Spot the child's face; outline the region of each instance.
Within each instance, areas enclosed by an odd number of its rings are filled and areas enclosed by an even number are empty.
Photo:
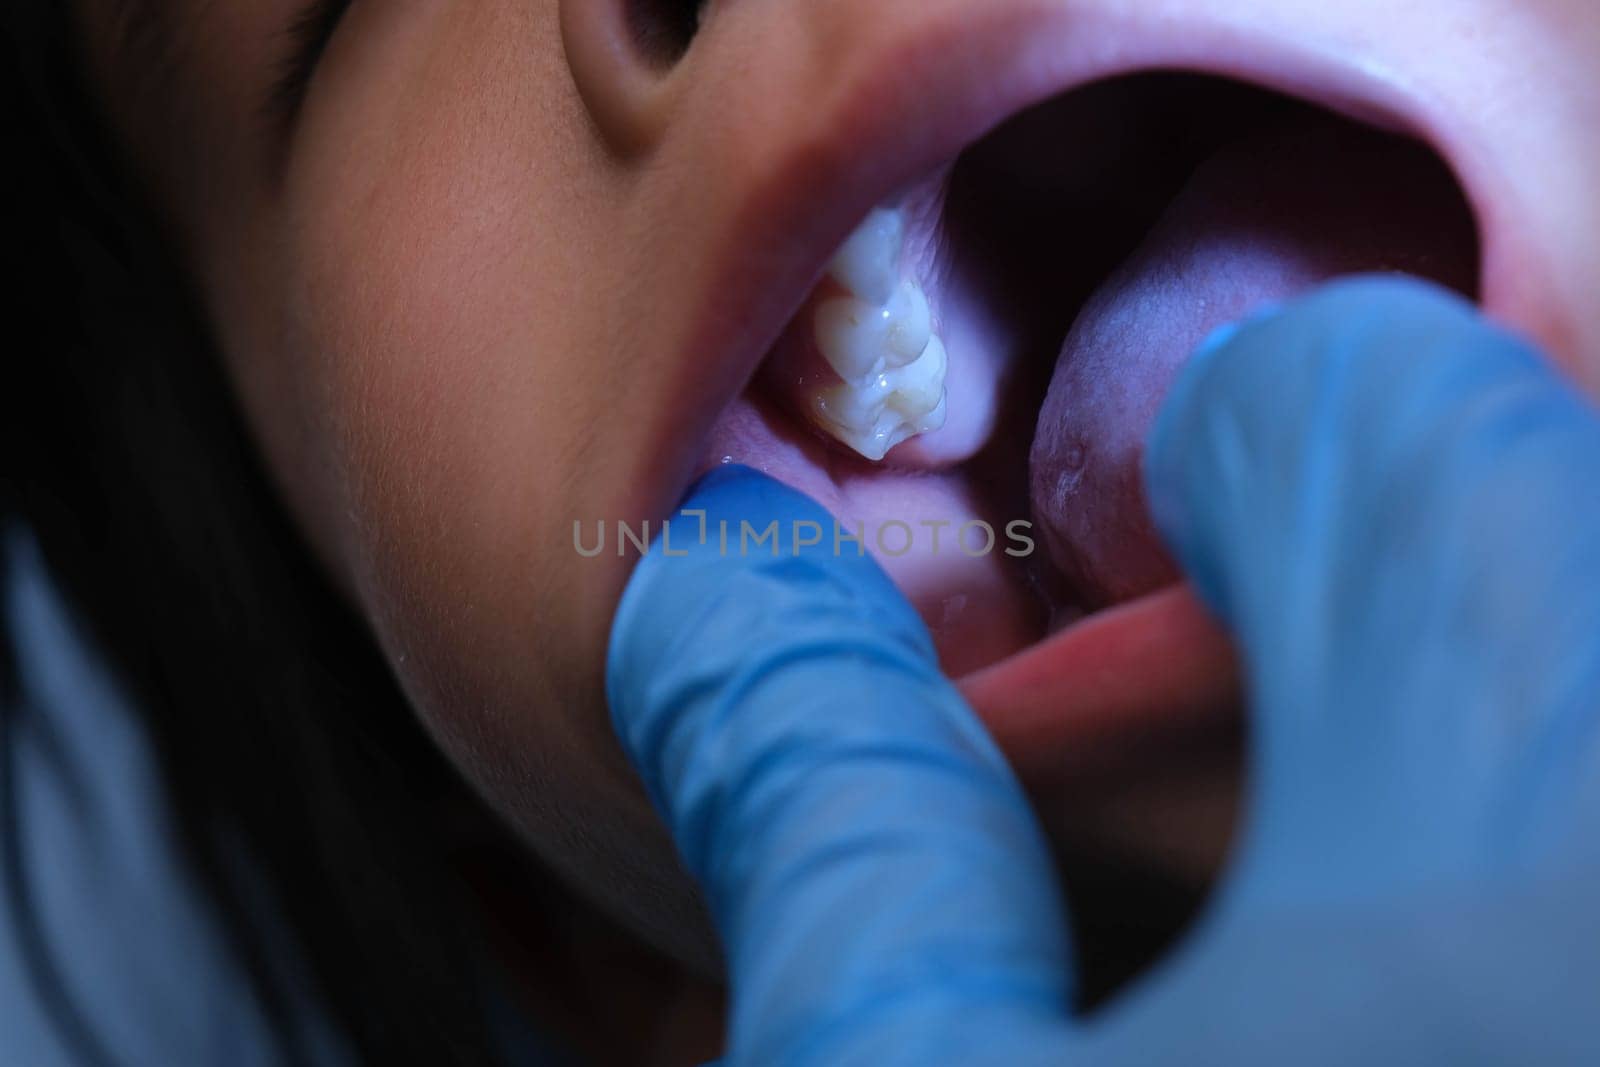
[[[988,445],[981,460],[925,469],[938,446],[908,453],[914,473],[869,470],[808,431],[771,376],[745,383],[842,238],[870,206],[933,171],[1023,106],[1120,71],[1168,66],[1235,76],[1423,133],[1454,168],[1478,215],[1484,303],[1538,338],[1588,386],[1600,385],[1600,196],[1600,5],[1582,0],[888,0],[711,0],[691,49],[677,66],[633,59],[616,13],[653,5],[604,0],[355,0],[320,61],[298,114],[280,124],[267,116],[304,0],[152,0],[168,50],[157,74],[116,45],[118,0],[80,0],[94,67],[109,109],[175,224],[253,430],[301,526],[371,622],[415,705],[447,751],[548,858],[672,943],[688,899],[664,838],[610,737],[601,684],[607,626],[633,556],[579,557],[573,524],[665,517],[699,466],[729,456],[773,470],[851,518],[1006,522],[1028,516],[1028,451],[1044,385],[1077,301],[1110,271],[1111,209],[1076,216],[1107,184],[1138,188],[1155,133],[1194,94],[1127,91],[1042,119],[958,173],[950,209],[919,199],[929,295],[950,343],[952,431]],[[1036,573],[1001,556],[930,555],[919,549],[884,562],[926,614],[953,674],[992,663],[1042,636]],[[1176,808],[1129,824],[1186,826]]]

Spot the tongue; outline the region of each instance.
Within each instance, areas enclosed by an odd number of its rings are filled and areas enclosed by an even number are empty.
[[[1033,508],[1064,587],[1056,591],[1063,606],[1092,611],[1175,582],[1178,572],[1154,533],[1143,500],[1139,467],[1143,440],[1169,384],[1188,355],[1214,327],[1337,275],[1370,270],[1405,270],[1470,293],[1476,274],[1475,228],[1453,179],[1436,157],[1420,146],[1331,118],[1259,135],[1226,146],[1200,166],[1143,243],[1086,304],[1064,343],[1038,423],[1030,461]]]

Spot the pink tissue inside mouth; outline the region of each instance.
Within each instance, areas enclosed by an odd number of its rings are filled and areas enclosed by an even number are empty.
[[[1214,708],[1235,702],[1236,669],[1226,643],[1188,593],[1146,518],[1140,468],[1143,439],[1175,372],[1212,328],[1337,274],[1385,269],[1418,273],[1470,293],[1477,277],[1477,228],[1459,184],[1432,149],[1248,87],[1178,75],[1149,75],[1081,88],[1016,116],[898,194],[908,227],[901,267],[922,284],[950,355],[949,424],[871,464],[811,425],[804,406],[806,368],[817,361],[809,293],[749,388],[721,417],[705,444],[702,463],[746,462],[811,495],[864,541],[927,622],[946,672],[956,679],[986,671],[980,707],[999,734],[1022,722],[1033,747],[1041,721],[1108,722],[1177,707]],[[1033,537],[1020,559],[998,550],[969,557],[956,543],[970,523],[988,524],[1005,550],[1017,522]]]
[[[1062,346],[1035,431],[1030,460],[1031,502],[1059,580],[1056,602],[1092,612],[1175,583],[1179,572],[1153,530],[1143,498],[1140,465],[1145,435],[1169,386],[1190,353],[1217,326],[1338,275],[1369,271],[1402,271],[1428,278],[1469,294],[1475,289],[1478,265],[1474,222],[1448,170],[1429,150],[1415,143],[1331,119],[1260,131],[1224,146],[1199,166],[1142,243],[1087,301]]]

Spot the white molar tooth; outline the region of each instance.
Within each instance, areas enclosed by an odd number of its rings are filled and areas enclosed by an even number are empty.
[[[847,382],[857,382],[881,371],[894,325],[890,309],[874,306],[853,296],[826,300],[817,310],[814,333],[821,354],[836,373]]]
[[[876,421],[863,427],[827,426],[830,434],[868,460],[876,462],[883,459],[889,450],[913,436],[916,431],[897,416],[887,412]]]
[[[932,338],[932,320],[928,300],[920,286],[908,281],[897,286],[885,311],[890,322],[885,357],[890,367],[905,366],[917,360],[923,353]]]
[[[924,420],[939,406],[944,397],[948,361],[945,347],[938,337],[931,337],[921,357],[909,365],[893,370],[886,375],[890,387],[888,405],[910,420]]]
[[[897,280],[898,261],[905,236],[904,215],[897,209],[875,208],[850,236],[836,254],[828,269],[829,275],[845,289],[874,306],[883,306],[889,302]]]
[[[880,425],[872,440],[870,449],[858,449],[865,457],[875,461],[882,460],[889,451],[916,434],[916,430],[902,422],[886,422]]]
[[[898,262],[905,237],[903,216],[899,210],[878,208],[849,238],[829,268],[830,275],[850,295],[825,299],[815,307],[813,329],[818,350],[841,381],[816,387],[811,394],[811,414],[818,427],[871,461],[881,460],[889,450],[913,437],[945,425],[948,355],[941,340],[934,332],[928,297],[917,283],[898,278]]]
[[[891,401],[891,385],[886,376],[881,376],[867,384],[843,382],[822,387],[814,396],[814,410],[821,420],[830,426],[850,431],[866,433],[880,420]]]

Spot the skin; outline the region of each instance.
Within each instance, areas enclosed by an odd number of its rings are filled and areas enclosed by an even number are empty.
[[[1337,5],[1298,0],[874,0],[712,1],[690,54],[674,69],[605,49],[604,0],[356,3],[321,61],[301,114],[285,129],[261,118],[297,2],[165,0],[173,48],[159,78],[125,60],[110,0],[79,0],[92,71],[113,121],[189,263],[232,380],[285,501],[329,571],[370,621],[416,709],[440,744],[530,846],[590,896],[671,954],[709,971],[715,956],[673,852],[610,734],[601,681],[607,629],[631,559],[572,555],[573,520],[662,518],[705,462],[724,454],[769,464],[840,512],[883,513],[915,496],[917,514],[980,515],[964,467],[926,477],[864,471],[827,457],[744,390],[757,362],[840,238],[876,199],[936,167],[1010,112],[1075,80],[1158,62],[1209,70],[1224,51],[1272,43],[1271,77],[1290,90],[1361,68],[1383,83],[1364,94],[1415,100],[1407,122],[1446,145],[1478,212],[1487,247],[1485,290],[1490,310],[1536,338],[1587,387],[1600,386],[1599,246],[1600,100],[1600,7],[1587,0],[1355,0]],[[1039,620],[1010,575],[987,565],[910,559],[889,568],[934,624],[954,674],[992,662],[1037,637]],[[1226,838],[1227,807],[1185,787],[1087,798],[1103,833],[1154,853],[1183,854],[1199,817],[1214,843],[1184,861],[1204,867]],[[983,73],[1026,66],[1033,74],[985,97]],[[967,620],[936,617],[956,589],[978,602]],[[949,128],[929,133],[904,120],[923,109],[943,113]]]

